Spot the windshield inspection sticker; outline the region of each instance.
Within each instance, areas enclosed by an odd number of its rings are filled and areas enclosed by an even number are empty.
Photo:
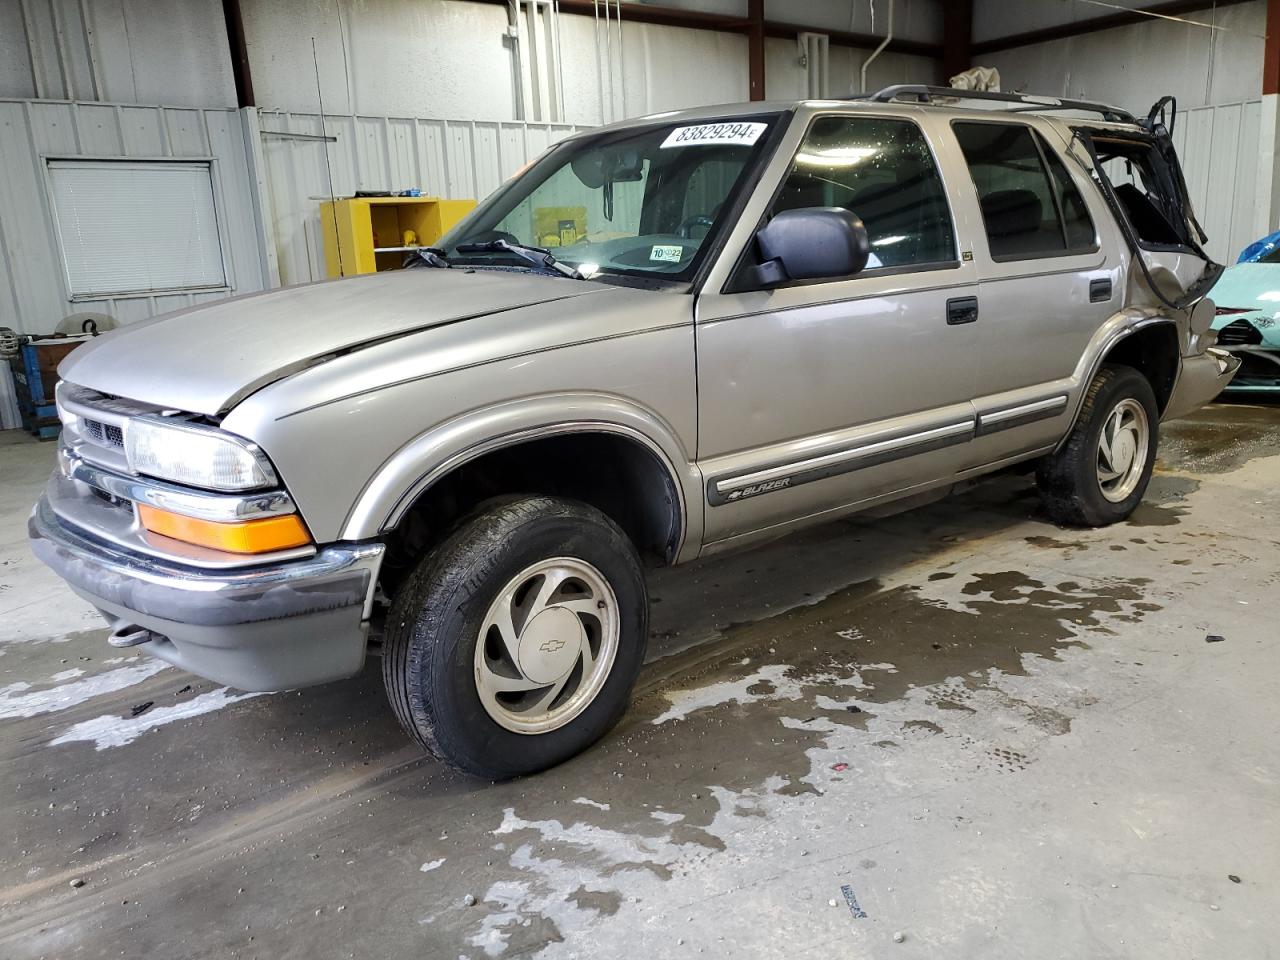
[[[759,122],[724,122],[718,123],[676,128],[668,136],[661,145],[662,149],[695,145],[721,145],[726,144],[753,145],[766,128],[766,124]]]
[[[650,261],[654,261],[673,262],[677,263],[681,261],[683,253],[683,247],[678,245],[653,245],[649,257]]]

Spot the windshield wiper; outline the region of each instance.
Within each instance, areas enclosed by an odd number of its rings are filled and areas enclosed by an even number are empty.
[[[417,257],[428,266],[438,268],[447,268],[451,267],[446,253],[443,249],[436,247],[419,247],[414,252]]]
[[[556,259],[547,249],[515,243],[502,239],[478,243],[466,243],[458,245],[455,250],[460,253],[472,253],[503,252],[511,254],[543,272],[581,280],[586,279],[577,269]]]

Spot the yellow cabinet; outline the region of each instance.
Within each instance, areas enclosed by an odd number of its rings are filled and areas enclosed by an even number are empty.
[[[417,246],[431,246],[477,205],[474,199],[445,199],[434,197],[358,197],[321,202],[321,224],[328,276],[333,278],[399,268],[404,260],[405,253]]]

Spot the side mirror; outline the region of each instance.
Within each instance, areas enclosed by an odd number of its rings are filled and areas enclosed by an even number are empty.
[[[869,258],[869,238],[863,222],[852,211],[835,207],[788,209],[774,216],[756,235],[761,264],[754,268],[754,280],[760,287],[772,287],[791,280],[838,278],[856,274],[864,268]]]

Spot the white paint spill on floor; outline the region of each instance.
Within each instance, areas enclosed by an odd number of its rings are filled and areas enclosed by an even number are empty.
[[[596,808],[600,810],[607,811],[611,809],[610,804],[596,801],[586,797],[578,797],[572,802]]]
[[[420,867],[420,872],[430,872],[436,870],[446,862],[446,858],[441,858],[423,863]]]
[[[730,703],[743,705],[766,699],[797,699],[801,697],[804,684],[787,676],[792,667],[786,664],[773,664],[762,667],[754,673],[741,679],[718,682],[696,689],[664,692],[665,696],[672,706],[650,722],[655,725],[685,718],[696,711]],[[771,688],[762,692],[752,692],[750,688],[767,683]]]
[[[126,745],[154,728],[215,711],[237,702],[265,695],[261,693],[230,694],[229,688],[223,687],[197,696],[182,703],[150,710],[137,717],[102,716],[76,724],[50,742],[50,746],[79,741],[93,741],[97,751]]]
[[[539,917],[551,918],[563,937],[584,930],[593,914],[580,910],[564,894],[584,882],[590,873],[593,889],[608,890],[617,882],[626,890],[630,882],[652,877],[648,866],[666,867],[679,862],[689,862],[706,852],[696,844],[674,843],[668,836],[643,836],[584,823],[553,820],[529,821],[518,816],[510,806],[493,835],[519,834],[530,830],[541,837],[540,847],[554,850],[567,846],[577,849],[577,857],[562,853],[543,859],[529,842],[520,843],[511,854],[511,865],[525,873],[529,879],[496,881],[481,898],[489,911],[468,943],[495,957],[507,952],[513,931]],[[584,869],[578,857],[595,866],[589,871]]]
[[[672,706],[650,722],[656,726],[673,720],[682,720],[697,711],[732,703],[744,705],[760,701],[799,700],[805,695],[805,689],[817,683],[827,683],[859,689],[865,688],[861,675],[862,671],[872,670],[897,671],[892,664],[863,665],[850,676],[821,675],[798,678],[789,675],[792,667],[786,664],[773,664],[762,667],[751,675],[735,680],[718,682],[697,689],[670,691],[663,694]]]
[[[71,679],[83,674],[83,670],[73,669],[53,675],[50,680],[60,685],[35,690],[29,682],[19,681],[0,688],[0,719],[25,718],[71,708],[99,696],[117,691],[142,682],[169,666],[162,661],[150,660],[135,665],[114,669],[79,679]]]
[[[481,900],[487,911],[468,943],[492,957],[507,953],[520,929],[540,920],[550,920],[566,944],[576,943],[598,928],[596,910],[582,909],[568,893],[578,890],[588,893],[603,893],[639,906],[645,923],[670,920],[647,906],[661,899],[656,890],[670,881],[664,877],[694,874],[707,860],[722,855],[715,844],[674,840],[671,834],[648,835],[559,820],[525,820],[508,806],[494,835],[516,835],[509,863],[522,873],[520,879],[500,880],[491,885]],[[755,814],[739,815],[738,810],[756,808],[763,800],[760,790],[735,791],[712,786],[709,798],[717,810],[703,832],[726,844],[759,833],[762,820]],[[781,781],[764,784],[763,791],[776,789]]]
[[[498,881],[491,885],[483,898],[485,906],[490,912],[485,916],[477,933],[469,938],[469,943],[473,946],[483,949],[488,956],[497,956],[505,952],[509,934],[505,928],[526,919],[530,894],[530,884],[523,881]]]
[[[587,849],[614,864],[650,862],[669,863],[679,858],[683,847],[665,838],[653,838],[618,831],[580,822],[566,824],[557,820],[527,821],[517,816],[513,808],[505,808],[503,822],[493,831],[493,835],[505,835],[524,830],[536,830],[547,843],[568,844]]]

